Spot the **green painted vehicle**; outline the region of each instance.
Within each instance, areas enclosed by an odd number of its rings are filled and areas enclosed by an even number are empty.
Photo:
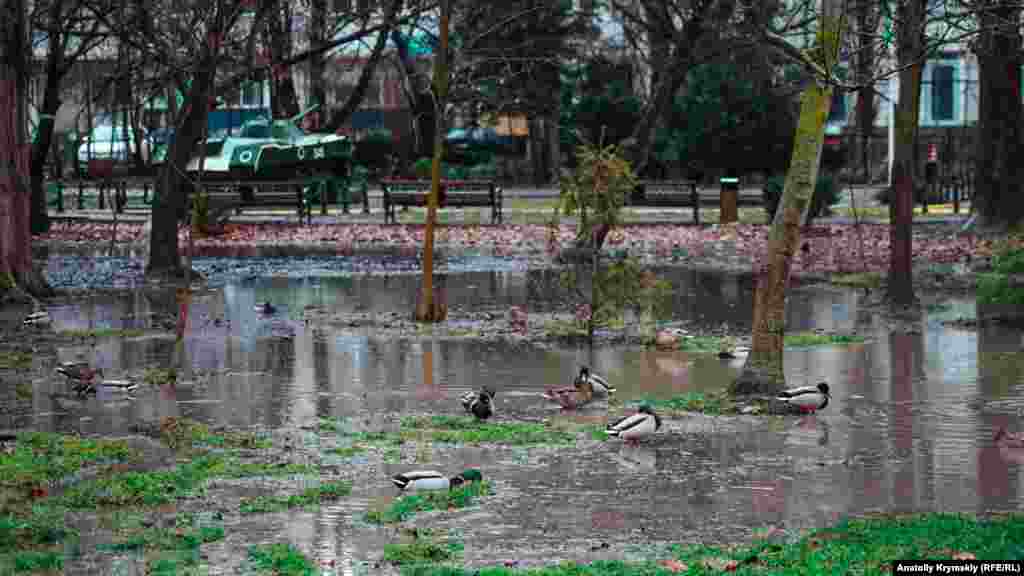
[[[204,146],[205,156],[191,158],[186,170],[193,179],[201,172],[203,180],[289,180],[300,177],[315,176],[347,177],[352,157],[352,145],[348,138],[334,134],[307,133],[298,127],[298,122],[306,115],[316,110],[320,105],[314,105],[293,118],[273,120],[265,119],[251,120],[243,124],[238,135],[207,139]]]

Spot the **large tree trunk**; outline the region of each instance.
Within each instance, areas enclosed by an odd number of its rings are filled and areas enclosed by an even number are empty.
[[[1014,2],[990,0],[982,3],[983,11],[978,18],[983,31],[978,52],[980,96],[979,101],[979,136],[976,140],[978,165],[976,172],[974,205],[982,225],[992,227],[1005,227],[1024,222],[1024,202],[1019,201],[1024,174],[1020,159],[1022,117],[1020,87],[1020,57],[1021,39],[1016,25],[1008,26],[1000,23],[1017,21],[1019,13]]]
[[[913,194],[915,183],[915,148],[923,64],[923,28],[925,0],[911,0],[901,4],[899,31],[898,58],[901,71],[899,75],[899,93],[896,110],[894,131],[895,135],[893,173],[893,195],[890,204],[890,261],[888,295],[893,305],[908,306],[914,303],[912,272],[912,248]]]
[[[148,276],[177,278],[185,276],[179,255],[178,234],[178,221],[186,212],[186,199],[191,192],[191,183],[183,174],[196,146],[196,141],[205,132],[214,80],[216,56],[216,48],[207,48],[195,70],[192,83],[177,122],[175,137],[171,143],[165,164],[158,174],[152,207],[152,222],[149,247],[150,251],[146,272]]]
[[[874,32],[878,29],[879,13],[876,5],[870,2],[862,2],[857,8],[857,26],[858,34],[856,62],[857,70],[856,78],[862,85],[857,92],[857,100],[855,121],[858,135],[857,157],[860,161],[866,184],[871,182],[870,149],[878,107],[875,101],[876,84],[868,81],[874,74],[876,64],[875,59]]]
[[[434,135],[434,148],[431,190],[428,201],[428,210],[424,241],[422,281],[421,293],[415,312],[415,319],[420,322],[439,322],[445,320],[446,308],[434,299],[433,283],[434,230],[440,190],[441,165],[444,148],[443,136],[445,128],[445,108],[447,101],[449,80],[448,47],[450,8],[450,0],[440,0],[440,41],[434,64],[434,89],[437,106],[436,114],[437,126]]]
[[[29,182],[30,149],[26,136],[26,94],[28,63],[25,57],[25,4],[20,0],[6,0],[0,6],[0,301],[24,292],[44,296],[51,293],[42,275],[34,269],[31,257],[30,207],[31,193]]]
[[[32,144],[31,159],[31,232],[39,235],[48,231],[50,223],[48,213],[46,193],[43,187],[45,160],[51,148],[54,129],[54,119],[61,105],[60,98],[61,77],[58,71],[58,63],[52,55],[54,47],[51,39],[51,54],[48,58],[46,76],[45,92],[39,118],[36,141]]]
[[[732,384],[733,394],[774,394],[784,387],[783,353],[785,326],[785,304],[792,262],[800,242],[800,228],[809,209],[819,169],[825,124],[830,111],[832,87],[810,83],[801,95],[801,106],[792,159],[787,174],[780,208],[776,212],[769,234],[765,261],[756,272],[756,282],[753,311],[752,348],[740,377]],[[828,56],[828,62],[819,62],[823,69],[829,70],[836,59],[844,28],[839,0],[824,0],[823,12],[819,20],[818,52]]]
[[[325,58],[323,52],[318,52],[310,57],[309,64],[309,92],[308,97],[311,101],[306,104],[311,106],[314,101],[321,106],[315,116],[319,119],[325,118],[327,110],[325,79]],[[320,48],[326,40],[326,22],[327,0],[311,0],[311,19],[309,31],[310,48]],[[322,120],[316,123],[315,129],[319,130],[323,124]]]
[[[435,111],[433,98],[428,88],[422,86],[416,65],[416,60],[403,36],[395,29],[391,35],[392,39],[396,46],[409,89],[413,96],[409,104],[412,110],[417,141],[414,153],[416,158],[429,157],[433,154],[435,125]]]

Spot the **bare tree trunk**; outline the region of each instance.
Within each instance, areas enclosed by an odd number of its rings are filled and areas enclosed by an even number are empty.
[[[974,205],[982,225],[992,227],[1007,227],[1024,222],[1024,204],[1019,200],[1024,175],[1019,156],[1022,143],[1022,117],[1020,88],[1021,38],[1016,24],[1020,11],[1016,3],[1003,0],[990,0],[983,3],[979,18],[982,31],[981,45],[978,51],[980,96],[979,101],[979,136],[976,141],[978,164],[976,174]]]
[[[915,153],[920,101],[920,90],[922,77],[924,40],[923,33],[925,0],[909,0],[900,4],[898,57],[901,68],[899,76],[899,92],[894,123],[895,136],[893,174],[893,194],[890,204],[890,261],[888,295],[893,305],[900,306],[913,305],[914,299],[912,272],[912,239],[913,203],[916,173]]]
[[[871,169],[869,159],[870,144],[874,133],[874,126],[878,109],[875,99],[875,83],[867,83],[872,76],[876,67],[875,56],[876,52],[874,43],[879,21],[879,10],[874,2],[863,1],[857,7],[857,30],[858,38],[856,44],[857,55],[856,59],[857,71],[856,77],[861,86],[857,93],[856,123],[859,143],[858,150],[865,178],[865,184],[869,184]]]
[[[449,23],[450,15],[450,0],[440,0],[440,41],[434,64],[434,85],[437,123],[434,136],[434,152],[432,170],[432,184],[428,202],[428,211],[425,231],[423,261],[423,278],[422,289],[415,313],[416,320],[420,322],[439,322],[445,320],[446,308],[434,300],[433,287],[433,267],[434,233],[436,214],[440,192],[441,165],[444,148],[443,136],[445,131],[445,108],[447,100],[449,79],[448,56]]]
[[[412,110],[417,140],[415,155],[418,159],[432,154],[434,142],[435,122],[435,109],[433,99],[429,91],[421,86],[419,74],[416,65],[415,57],[411,52],[408,44],[397,30],[393,30],[391,36],[396,46],[402,66],[410,91],[413,95],[409,103]]]
[[[159,172],[155,187],[152,209],[149,261],[146,270],[147,276],[179,278],[185,275],[179,255],[178,230],[179,219],[185,214],[186,199],[192,191],[192,183],[184,175],[186,166],[196,147],[196,141],[204,132],[208,118],[209,104],[213,88],[217,50],[216,46],[208,46],[203,49],[201,58],[195,69],[192,83],[177,122],[175,136],[170,145],[164,166]]]
[[[809,209],[818,173],[824,137],[824,129],[831,105],[832,87],[812,83],[803,91],[792,159],[786,178],[780,208],[776,212],[769,234],[765,261],[757,272],[753,311],[752,348],[741,375],[732,386],[733,394],[773,394],[784,387],[783,355],[785,324],[785,304],[792,262],[800,241],[800,227]],[[825,70],[830,70],[837,57],[845,25],[841,12],[841,0],[824,0],[822,13],[819,19],[818,52],[828,60],[817,62]]]
[[[6,0],[0,6],[0,301],[20,293],[19,289],[30,294],[47,295],[51,292],[42,275],[34,269],[31,257],[30,207],[31,195],[29,180],[31,152],[26,136],[26,87],[28,75],[28,63],[26,58],[25,5],[22,0]]]
[[[314,101],[321,106],[320,110],[316,113],[318,118],[325,119],[327,112],[328,104],[326,98],[325,75],[325,56],[321,51],[310,56],[309,65],[309,98],[313,101],[306,104],[311,106]],[[322,46],[326,38],[326,22],[327,0],[311,0],[311,15],[309,29],[310,48],[317,48]],[[325,123],[321,120],[315,124],[317,131]]]

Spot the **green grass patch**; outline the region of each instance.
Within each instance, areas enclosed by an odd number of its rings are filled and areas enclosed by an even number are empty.
[[[714,392],[690,392],[665,399],[644,399],[637,404],[646,404],[659,411],[692,412],[697,412],[710,415],[734,414],[738,412],[738,407],[730,395],[726,391]]]
[[[148,550],[177,551],[189,551],[196,550],[203,544],[222,540],[225,535],[224,527],[218,524],[208,525],[198,522],[195,515],[180,515],[174,527],[158,527],[148,528],[136,531],[124,540],[112,544],[100,545],[100,549],[113,552],[141,551]]]
[[[679,349],[684,351],[696,353],[717,353],[724,350],[730,350],[732,346],[732,339],[720,336],[693,336],[680,339],[679,344]]]
[[[67,527],[64,510],[60,507],[43,504],[38,504],[26,507],[17,514],[0,515],[0,553],[12,552],[21,549],[36,549],[53,545],[72,536],[77,536],[76,532]]]
[[[830,279],[831,283],[842,286],[877,289],[883,284],[883,275],[876,272],[863,272],[861,273],[833,274]]]
[[[344,458],[350,458],[365,452],[367,450],[366,446],[359,444],[354,444],[349,446],[337,447],[329,449],[327,453]]]
[[[205,424],[186,418],[168,418],[162,423],[160,433],[161,440],[171,448],[177,451],[183,451],[209,448],[240,449],[250,450],[271,447],[270,441],[249,432],[230,431],[214,432]]]
[[[39,432],[19,434],[12,453],[0,454],[0,488],[22,488],[40,486],[70,476],[85,467],[107,463],[127,461],[135,455],[124,441],[84,438],[76,436]]]
[[[62,573],[65,553],[63,550],[57,551],[22,550],[15,553],[0,555],[0,571],[5,574],[18,574],[22,573],[39,574],[57,574]]]
[[[429,532],[417,531],[414,537],[407,542],[385,544],[383,551],[383,560],[394,565],[406,567],[420,565],[428,565],[452,561],[460,558],[464,550],[464,545],[461,541],[454,539],[436,540]]]
[[[403,576],[567,576],[667,576],[674,573],[697,575],[732,573],[740,576],[844,574],[878,575],[891,574],[891,562],[903,559],[951,559],[954,554],[969,553],[981,560],[1024,560],[1024,515],[985,519],[950,514],[926,514],[910,516],[893,516],[846,520],[831,528],[812,532],[793,542],[758,540],[751,544],[736,547],[700,546],[676,546],[668,548],[672,558],[645,562],[599,561],[584,564],[566,563],[536,569],[489,568],[478,570],[432,565],[419,565],[402,571]]]
[[[142,381],[149,386],[158,387],[169,384],[174,385],[177,381],[177,369],[173,368],[160,368],[152,367],[144,370],[142,378]]]
[[[101,328],[100,329],[78,330],[63,330],[58,332],[58,336],[77,338],[126,338],[137,337],[143,335],[145,331],[138,329],[129,329]]]
[[[337,500],[351,493],[351,484],[341,482],[339,483],[329,483],[308,489],[299,494],[287,496],[263,496],[247,499],[243,499],[240,505],[240,513],[245,514],[251,514],[277,512],[295,508],[318,505],[322,502]]]
[[[26,352],[5,350],[0,352],[0,370],[26,370],[31,368],[33,357],[31,353]]]
[[[408,494],[395,499],[388,507],[382,510],[372,509],[367,511],[364,518],[367,522],[378,524],[388,524],[401,522],[413,516],[418,512],[438,510],[460,509],[472,505],[476,498],[491,493],[490,484],[485,480],[481,482],[469,482],[446,491],[433,491]]]
[[[575,441],[575,434],[545,424],[524,422],[481,422],[472,417],[454,416],[432,416],[428,417],[406,417],[401,420],[402,435],[411,439],[425,439],[436,442],[467,444],[491,443],[511,445],[564,444]]]
[[[317,572],[316,567],[312,561],[291,544],[279,543],[264,545],[255,545],[250,547],[248,551],[248,558],[253,568],[259,572],[268,573],[278,576],[315,576]]]
[[[786,347],[807,347],[861,343],[865,340],[862,336],[854,334],[826,334],[811,332],[802,332],[798,333],[786,334],[784,341]]]

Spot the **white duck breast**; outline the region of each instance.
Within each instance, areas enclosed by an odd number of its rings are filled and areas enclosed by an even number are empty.
[[[656,431],[657,427],[656,419],[651,414],[643,413],[638,413],[633,415],[626,417],[609,426],[606,432],[611,436],[616,436],[626,439],[632,439],[641,437],[652,434]]]
[[[401,490],[447,490],[450,486],[450,479],[440,472],[434,471],[412,471],[396,475],[392,479],[393,483]]]
[[[805,410],[818,410],[826,407],[830,396],[818,387],[801,387],[784,391],[778,397],[781,401]]]

